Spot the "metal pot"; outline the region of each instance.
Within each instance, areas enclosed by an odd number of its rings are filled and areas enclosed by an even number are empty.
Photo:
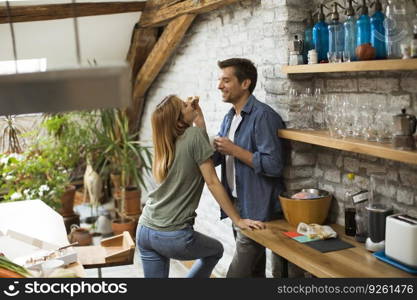
[[[69,235],[69,239],[70,243],[78,242],[79,247],[80,246],[87,246],[92,244],[92,236],[87,229],[81,228],[77,225],[73,224],[71,227],[71,231]]]
[[[411,136],[415,133],[416,129],[417,121],[416,116],[412,115],[406,113],[406,109],[402,109],[402,113],[397,115],[393,116],[394,124],[394,135],[407,136]]]

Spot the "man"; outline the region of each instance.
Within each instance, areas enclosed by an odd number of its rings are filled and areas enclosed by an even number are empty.
[[[252,95],[257,82],[257,69],[249,59],[233,58],[218,62],[221,71],[218,88],[222,93],[223,101],[234,105],[225,116],[220,128],[219,137],[215,139],[214,144],[216,151],[214,158],[216,165],[221,164],[222,168],[222,182],[242,217],[262,221],[268,221],[279,218],[281,214],[278,197],[282,189],[281,175],[284,165],[281,141],[277,135],[278,129],[285,128],[282,119],[271,107],[259,101]],[[236,242],[236,251],[226,277],[265,277],[265,248],[242,234],[238,228],[233,228]],[[222,218],[226,217],[222,211]]]

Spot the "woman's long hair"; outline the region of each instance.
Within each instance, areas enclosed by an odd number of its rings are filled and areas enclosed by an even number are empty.
[[[152,169],[153,174],[157,182],[160,183],[165,179],[175,157],[175,144],[178,137],[182,135],[189,125],[184,122],[181,111],[183,104],[182,100],[173,94],[164,98],[157,106],[152,115],[151,121],[152,123],[152,134],[154,150],[155,151]]]

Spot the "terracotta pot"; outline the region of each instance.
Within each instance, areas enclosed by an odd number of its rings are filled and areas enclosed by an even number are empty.
[[[70,229],[73,224],[80,225],[80,216],[77,214],[73,214],[75,215],[64,217],[63,218],[67,234],[69,234],[71,231],[71,229]]]
[[[71,227],[71,231],[68,237],[70,243],[78,242],[78,246],[87,246],[92,244],[92,236],[87,229],[83,228],[80,228],[80,227],[76,225],[72,225]]]
[[[141,213],[141,191],[137,188],[126,188],[125,194],[125,198],[124,213],[128,216],[132,216],[137,215]]]
[[[74,199],[75,191],[76,187],[73,185],[69,185],[64,193],[61,197],[61,201],[62,205],[61,212],[60,212],[63,217],[67,217],[75,215],[73,209],[74,205]]]
[[[110,174],[111,181],[113,186],[112,193],[113,194],[112,196],[116,199],[120,199],[121,191],[121,175],[119,174]]]
[[[116,219],[112,221],[112,228],[114,235],[122,234],[124,231],[128,231],[130,234],[133,240],[135,240],[136,232],[137,222],[138,221],[131,218],[125,218],[121,219]]]
[[[89,196],[87,193],[84,201],[84,192],[83,188],[80,188],[75,191],[74,200],[74,205],[80,205],[84,203],[89,203],[90,201]]]

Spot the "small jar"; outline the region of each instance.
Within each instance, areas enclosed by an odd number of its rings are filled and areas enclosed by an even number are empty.
[[[297,51],[290,51],[289,56],[289,65],[298,65],[298,58],[299,52]]]
[[[308,64],[317,64],[318,62],[318,55],[316,50],[314,49],[308,51]]]
[[[402,56],[402,59],[410,59],[411,57],[411,45],[408,43],[404,43],[400,45],[401,52]]]

